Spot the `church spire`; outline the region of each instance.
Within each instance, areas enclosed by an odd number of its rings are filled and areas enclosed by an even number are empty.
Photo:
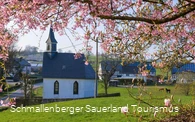
[[[55,38],[53,30],[52,25],[51,25],[49,33],[49,36],[46,42],[47,44],[47,52],[56,52],[57,48],[57,42]]]
[[[47,45],[46,50],[48,54],[48,55],[51,59],[54,58],[57,53],[57,42],[55,38],[53,30],[52,25],[51,25],[49,33],[49,36],[46,42]]]

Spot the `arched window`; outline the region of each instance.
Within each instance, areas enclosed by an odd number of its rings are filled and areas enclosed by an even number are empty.
[[[73,85],[73,94],[78,94],[78,86],[79,88],[78,83],[76,80]]]
[[[56,80],[54,83],[54,94],[59,94],[59,82]]]
[[[48,43],[47,47],[47,51],[51,50],[50,49],[50,45]]]

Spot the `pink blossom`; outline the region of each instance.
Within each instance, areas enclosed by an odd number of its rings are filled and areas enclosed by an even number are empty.
[[[165,99],[164,102],[165,106],[168,107],[172,104],[171,103],[170,99]]]
[[[148,71],[144,70],[143,72],[142,70],[142,76],[147,76],[148,75]]]
[[[156,62],[152,62],[152,66],[155,67],[156,66]]]
[[[90,39],[90,35],[89,34],[85,34],[84,37],[84,39],[89,40]]]
[[[164,63],[162,62],[160,62],[159,65],[160,68],[163,68],[164,67]]]
[[[163,81],[164,83],[163,78],[162,80],[160,77],[159,82],[162,84]]]
[[[141,24],[137,24],[137,29],[139,29],[143,26]]]
[[[177,13],[179,11],[177,7],[173,7],[173,11]]]
[[[3,85],[3,83],[0,87],[0,92],[3,92],[3,88],[2,90]]]
[[[154,115],[155,118],[157,113],[157,112],[155,110]]]
[[[17,104],[16,103],[16,98],[11,98],[9,99],[8,97],[7,99],[3,101],[2,99],[0,102],[0,104],[3,106],[9,106]]]
[[[190,51],[192,55],[195,55],[195,50],[194,49],[190,49],[192,50]]]
[[[137,0],[137,5],[140,6],[142,5],[142,0]]]
[[[85,65],[89,65],[88,61],[86,59],[85,64]]]
[[[0,104],[3,104],[3,100],[2,101],[1,99]]]
[[[92,46],[88,46],[86,49],[87,51],[91,51],[92,50]]]
[[[121,113],[125,114],[125,116],[128,112],[128,107],[126,106],[122,107],[121,108]]]
[[[81,53],[75,53],[74,58],[77,59],[81,58],[82,57]]]

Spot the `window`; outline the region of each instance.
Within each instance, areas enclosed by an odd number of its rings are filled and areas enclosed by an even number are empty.
[[[56,80],[54,83],[54,94],[59,94],[59,82]]]
[[[50,45],[48,43],[47,47],[47,51],[51,50],[50,49]]]
[[[73,94],[78,94],[78,82],[76,80],[73,85]]]

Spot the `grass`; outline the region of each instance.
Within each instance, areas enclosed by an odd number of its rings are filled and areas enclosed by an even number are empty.
[[[35,96],[38,97],[42,96],[43,94],[43,87],[38,87],[40,88],[36,88],[34,91]]]
[[[131,122],[135,122],[139,120],[138,119],[134,117],[130,117],[126,118],[123,113],[122,115],[120,111],[120,110],[116,112],[95,112],[94,108],[93,111],[87,112],[86,104],[87,105],[91,105],[89,106],[96,107],[99,111],[100,107],[109,107],[112,105],[113,107],[117,107],[128,106],[131,112],[134,108],[130,105],[138,105],[138,101],[135,100],[130,97],[128,93],[126,88],[112,87],[108,88],[108,93],[113,93],[120,92],[122,96],[118,97],[98,98],[86,99],[69,101],[44,104],[45,107],[55,107],[55,105],[62,108],[63,107],[72,107],[72,109],[78,107],[83,107],[83,111],[76,112],[73,114],[69,114],[71,113],[70,111],[62,112],[10,112],[15,110],[14,108],[1,112],[0,117],[1,115],[1,121],[6,122],[27,122],[25,121],[32,122],[36,121],[43,122],[76,122],[126,122],[128,118]],[[172,93],[168,94],[164,91],[158,91],[159,87],[164,87],[162,86],[149,86],[151,87],[146,87],[147,92],[152,94],[152,97],[156,97],[160,99],[155,99],[151,100],[148,96],[143,98],[149,103],[156,106],[164,106],[164,98],[169,98],[171,94],[174,94],[174,100],[175,100],[174,104],[176,104],[177,100],[180,98],[182,101],[182,103],[187,104],[192,102],[192,96],[186,96],[180,93],[182,92],[178,90],[173,86],[169,86],[166,88],[170,88]],[[139,90],[136,88],[130,90],[134,95],[138,95]],[[103,93],[104,91],[102,87],[98,87],[99,93]],[[152,118],[153,114],[154,113],[147,113],[148,117],[148,118]],[[38,95],[42,95],[39,92],[43,90],[40,87],[37,91]],[[142,104],[139,105],[142,106],[146,106],[148,105]],[[38,107],[41,105],[36,105],[38,106],[32,106],[34,107]],[[145,96],[145,93],[143,93],[143,96]],[[138,114],[140,115],[144,114],[143,112],[142,114]]]
[[[88,58],[89,61],[94,70],[96,69],[96,65],[95,64],[96,60],[96,56],[94,55],[90,55]],[[98,66],[99,64],[102,60],[102,56],[100,55],[98,55]]]
[[[167,78],[167,72],[164,72],[162,69],[156,68],[156,76],[161,76],[161,75],[165,78]],[[171,76],[171,71],[169,71],[168,76]]]

